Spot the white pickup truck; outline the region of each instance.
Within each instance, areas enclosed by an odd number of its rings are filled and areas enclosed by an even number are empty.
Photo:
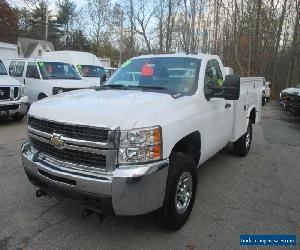
[[[5,67],[1,59],[0,62],[0,117],[12,117],[12,119],[18,121],[22,120],[28,109],[28,100],[25,86],[13,78],[9,76]]]
[[[102,214],[111,213],[118,215],[138,215],[158,210],[165,225],[172,230],[179,229],[187,220],[194,204],[197,186],[196,168],[232,141],[234,151],[241,156],[246,156],[250,148],[252,137],[252,125],[260,121],[261,115],[261,84],[231,75],[224,77],[223,64],[218,56],[202,54],[195,55],[185,54],[172,54],[170,55],[149,55],[137,57],[127,61],[107,82],[98,89],[74,91],[43,100],[31,106],[28,117],[28,129],[29,141],[22,145],[22,157],[25,171],[30,181],[39,188],[36,193],[37,197],[49,194],[61,199],[98,212]]]

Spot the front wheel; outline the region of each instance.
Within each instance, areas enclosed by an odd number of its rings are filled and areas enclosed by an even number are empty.
[[[167,229],[172,230],[178,230],[185,224],[189,217],[192,210],[196,195],[197,185],[197,178],[196,167],[194,159],[190,156],[183,153],[177,152],[171,154],[170,159],[170,163],[168,176],[165,197],[163,206],[160,210],[160,215],[163,222]]]
[[[251,144],[252,140],[252,123],[249,119],[249,121],[246,133],[242,136],[236,141],[233,144],[233,149],[236,154],[243,157],[247,155],[250,149]]]

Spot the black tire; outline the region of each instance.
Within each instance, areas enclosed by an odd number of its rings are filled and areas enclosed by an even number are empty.
[[[16,114],[12,116],[12,119],[15,121],[19,121],[23,120],[24,116],[25,115]]]
[[[252,140],[252,123],[249,119],[249,121],[246,133],[242,136],[236,141],[233,144],[233,151],[238,155],[244,157],[247,155],[250,149]],[[250,141],[247,140],[251,139],[250,140]]]
[[[262,97],[262,106],[265,106],[266,102],[266,98],[264,97]]]
[[[196,165],[194,159],[190,156],[186,154],[177,152],[171,154],[170,159],[170,165],[168,174],[167,183],[164,202],[162,207],[159,211],[160,217],[165,227],[169,230],[175,231],[181,228],[185,224],[189,217],[193,207],[195,199],[197,188],[197,176]],[[179,189],[178,190],[179,181],[186,177],[191,177],[192,182],[191,187],[192,192],[189,199],[188,198],[189,202],[186,202],[186,207],[181,210],[181,212],[178,212],[179,207],[178,209],[177,205],[179,201],[179,198],[175,199],[178,195]]]

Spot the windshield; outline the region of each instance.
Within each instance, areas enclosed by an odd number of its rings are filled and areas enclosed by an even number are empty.
[[[2,61],[0,59],[0,75],[7,75],[7,72],[5,67]]]
[[[185,57],[152,57],[154,58],[136,59],[129,60],[123,64],[121,68],[108,80],[104,86],[110,86],[117,85],[125,87],[131,87],[161,90],[167,90],[173,94],[178,93],[186,95],[195,93],[197,86],[197,82],[201,60],[197,59]]]
[[[65,63],[57,62],[38,62],[38,65],[43,79],[71,79],[80,80],[80,78],[75,71],[71,65]]]
[[[105,75],[105,69],[103,67],[91,65],[77,65],[77,67],[82,77],[101,77],[104,73]]]

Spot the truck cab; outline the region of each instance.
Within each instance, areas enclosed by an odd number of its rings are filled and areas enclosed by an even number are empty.
[[[49,194],[103,214],[112,213],[126,216],[143,214],[158,210],[166,227],[172,230],[177,230],[187,221],[192,210],[197,188],[197,168],[229,143],[233,143],[233,151],[240,156],[246,156],[250,149],[252,138],[252,125],[260,121],[261,97],[261,82],[232,75],[225,76],[225,70],[219,56],[203,54],[194,55],[186,54],[141,55],[127,61],[100,88],[78,92],[66,93],[34,103],[29,111],[28,126],[29,141],[22,146],[23,165],[28,178],[38,189],[38,195]]]
[[[106,79],[105,69],[102,64],[94,54],[86,52],[74,51],[54,51],[50,52],[45,52],[43,55],[43,59],[56,60],[70,64],[73,67],[83,80],[93,84],[96,87],[100,85],[100,82]]]
[[[25,86],[13,78],[9,76],[2,60],[0,58],[0,117],[10,117],[17,121],[22,120],[28,109],[28,101],[27,94]]]
[[[70,64],[64,63],[63,62],[40,59],[11,59],[9,65],[9,71],[10,75],[16,79],[22,84],[26,86],[28,95],[28,100],[29,104],[47,97],[69,91],[88,88],[92,88],[95,86],[93,84],[82,80]]]

